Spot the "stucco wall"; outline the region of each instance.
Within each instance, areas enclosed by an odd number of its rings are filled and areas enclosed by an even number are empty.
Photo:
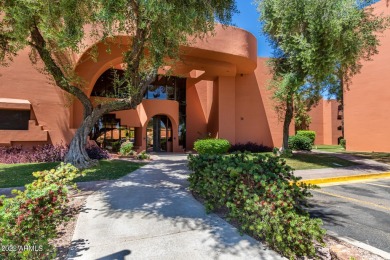
[[[311,124],[309,125],[309,129],[316,132],[316,136],[315,145],[321,145],[323,144],[328,145],[338,145],[338,138],[342,135],[342,131],[337,128],[341,125],[341,121],[338,117],[338,109],[339,103],[335,100],[320,100],[317,106],[313,107],[309,112],[311,119]]]
[[[380,38],[379,54],[374,56],[372,61],[363,61],[362,66],[361,73],[355,76],[349,89],[345,91],[344,98],[345,128],[345,137],[347,145],[347,150],[354,151],[367,151],[390,152],[390,137],[389,133],[390,125],[390,107],[389,103],[390,99],[390,30],[387,30]],[[377,13],[383,13],[386,15],[390,15],[390,6],[386,7],[386,0],[383,0],[374,5]]]
[[[310,118],[311,118],[311,122],[309,126],[309,130],[315,131],[316,135],[315,144],[318,145],[324,144],[324,109],[323,100],[320,100],[317,106],[312,107],[308,114],[309,114]]]
[[[194,46],[183,47],[184,54],[182,62],[178,64],[176,72],[187,77],[187,149],[192,149],[192,144],[196,139],[205,137],[210,133],[213,137],[227,138],[233,143],[244,143],[249,141],[270,146],[281,146],[282,126],[275,112],[270,98],[271,94],[266,88],[270,76],[265,63],[266,59],[256,58],[256,40],[249,32],[236,28],[230,28],[224,29],[218,25],[215,38],[197,42]],[[0,68],[0,97],[8,98],[25,99],[31,101],[32,111],[32,119],[36,119],[38,127],[49,134],[49,142],[58,143],[69,143],[75,130],[79,125],[82,119],[82,105],[77,101],[71,105],[59,88],[50,83],[47,77],[41,74],[32,66],[28,56],[28,49],[20,53],[9,67]],[[84,80],[85,84],[84,88],[87,95],[91,93],[93,86],[100,75],[109,68],[120,66],[122,61],[121,54],[126,47],[126,37],[117,37],[124,45],[115,44],[110,53],[105,52],[103,44],[97,44],[100,54],[96,63],[86,53],[74,56],[79,59],[75,70]],[[122,111],[116,113],[122,124],[138,127],[136,131],[143,137],[137,141],[144,144],[145,126],[150,118],[156,114],[167,114],[173,122],[174,128],[177,128],[178,114],[178,107],[177,102],[168,101],[164,102],[149,100],[145,100],[136,110]],[[177,138],[177,129],[174,129],[173,136]],[[173,150],[181,150],[177,145]]]
[[[267,120],[269,129],[272,139],[272,146],[277,147],[281,147],[283,138],[283,118],[275,112],[275,105],[272,99],[272,91],[268,87],[271,76],[269,67],[266,64],[268,58],[258,58],[258,65],[255,71],[255,75],[260,94]],[[290,135],[293,135],[295,132],[295,125],[292,121],[289,131]]]
[[[235,120],[236,130],[236,142],[239,143],[254,142],[272,147],[274,146],[271,134],[270,127],[265,110],[264,101],[268,101],[268,96],[262,96],[259,88],[264,88],[264,85],[259,85],[257,78],[262,79],[268,76],[264,72],[263,64],[259,62],[255,73],[248,75],[244,75],[236,77],[236,116]],[[274,130],[278,130],[276,126]]]
[[[48,77],[39,72],[32,64],[28,56],[30,50],[26,49],[19,53],[12,63],[7,67],[0,67],[0,97],[5,98],[24,99],[29,100],[31,104],[31,108],[36,119],[37,128],[33,131],[29,131],[30,138],[31,142],[18,143],[28,146],[36,144],[42,144],[42,141],[34,141],[37,140],[42,140],[42,135],[41,131],[47,131],[48,135],[48,142],[55,143],[65,143],[69,142],[73,135],[73,130],[69,129],[69,118],[70,114],[67,100],[64,95],[64,93],[51,82]],[[15,138],[10,139],[18,140],[22,133],[15,132]],[[4,132],[0,135],[12,136],[14,134],[9,132],[5,133]]]
[[[202,108],[202,101],[204,96],[204,92],[206,88],[205,82],[201,82],[193,85],[189,85],[187,81],[186,98],[186,129],[187,127],[186,136],[186,146],[189,150],[193,149],[193,144],[197,139],[207,137],[207,123],[204,111]]]

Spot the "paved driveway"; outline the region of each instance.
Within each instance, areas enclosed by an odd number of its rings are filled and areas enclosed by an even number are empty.
[[[203,206],[191,196],[188,190],[186,160],[185,156],[174,156],[163,156],[142,168],[118,180],[88,197],[85,207],[79,217],[73,238],[73,246],[68,255],[68,259],[187,259],[283,259],[273,251],[267,249],[257,241],[248,236],[241,236],[235,228],[214,214],[206,215]]]
[[[322,186],[320,190],[312,192],[314,196],[310,201],[313,207],[310,211],[312,215],[323,219],[324,223],[324,228],[341,236],[349,237],[389,253],[390,258],[390,179],[386,179],[368,180],[362,182],[346,183]]]

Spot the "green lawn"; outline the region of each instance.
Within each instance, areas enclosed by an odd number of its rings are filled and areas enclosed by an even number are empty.
[[[313,149],[321,150],[319,151],[334,152],[345,152],[345,150],[342,146],[338,145],[315,145],[314,144]]]
[[[372,152],[353,152],[347,151],[346,153],[361,157],[365,158],[366,159],[371,159],[380,162],[388,164],[390,164],[390,153]]]
[[[296,170],[320,169],[323,168],[335,168],[353,166],[358,164],[344,159],[339,158],[330,154],[308,153],[294,153],[292,157],[288,158],[284,158],[287,164]],[[269,152],[261,154],[267,154],[272,155],[272,153]]]
[[[60,163],[29,163],[27,164],[0,164],[0,188],[24,186],[26,184],[31,183],[34,179],[32,172],[51,169],[58,165]],[[145,165],[145,163],[130,162],[122,160],[101,160],[98,166],[84,170],[85,176],[80,177],[75,180],[77,182],[107,180],[117,179]]]
[[[390,153],[374,152],[363,152],[345,151],[345,149],[338,145],[320,145],[318,146],[314,146],[313,148],[323,151],[334,152],[338,152],[345,153],[361,157],[368,159],[371,159],[380,162],[388,164],[390,164]]]
[[[346,167],[356,165],[356,163],[346,160],[327,154],[304,153],[300,153],[298,154],[294,154],[293,157],[285,159],[288,165],[289,165],[296,170],[318,169],[323,168],[331,168]]]

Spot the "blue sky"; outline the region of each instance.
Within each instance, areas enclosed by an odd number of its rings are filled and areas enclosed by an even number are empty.
[[[250,32],[257,38],[258,42],[258,56],[263,57],[270,57],[272,53],[272,50],[263,34],[261,32],[261,25],[259,21],[258,22],[259,15],[257,11],[256,6],[253,2],[253,0],[236,0],[237,10],[238,8],[239,13],[235,14],[232,21],[235,26],[242,28]],[[378,2],[378,0],[371,0],[372,3]]]
[[[237,0],[236,2],[239,13],[234,15],[233,20],[233,24],[238,27],[242,28],[250,32],[257,38],[258,42],[258,56],[265,57],[271,57],[272,50],[261,31],[261,25],[259,21],[258,22],[259,15],[256,9],[256,5],[253,4],[252,0]]]

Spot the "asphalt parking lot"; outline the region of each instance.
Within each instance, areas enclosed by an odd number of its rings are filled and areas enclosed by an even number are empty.
[[[320,190],[312,191],[313,196],[310,200],[311,207],[309,211],[312,216],[321,218],[324,223],[324,228],[337,234],[340,236],[352,238],[369,245],[390,253],[390,178],[385,179],[367,180],[363,182],[354,182],[326,185],[321,186]]]

